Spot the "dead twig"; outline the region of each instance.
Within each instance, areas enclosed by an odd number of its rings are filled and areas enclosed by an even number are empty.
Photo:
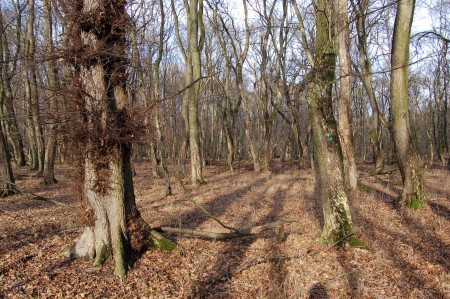
[[[239,234],[243,234],[243,232],[238,229],[235,228],[227,225],[222,222],[205,208],[191,197],[188,190],[187,189],[184,184],[180,175],[178,175],[178,179],[187,198],[185,199],[191,202],[195,205],[206,215],[210,218],[217,222],[218,224],[227,229],[231,231],[233,231]]]

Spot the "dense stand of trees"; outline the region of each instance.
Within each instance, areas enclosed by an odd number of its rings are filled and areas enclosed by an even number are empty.
[[[197,186],[208,182],[201,169],[209,163],[226,163],[230,172],[243,161],[251,161],[255,172],[269,171],[272,159],[293,160],[301,168],[318,166],[318,172],[325,223],[321,236],[324,242],[344,241],[353,245],[351,216],[346,194],[357,187],[357,163],[373,163],[374,173],[382,173],[386,164],[398,163],[404,186],[398,202],[415,209],[426,203],[421,167],[426,164],[449,164],[448,106],[450,2],[446,0],[432,0],[426,9],[434,16],[432,28],[410,34],[416,3],[412,0],[391,1],[343,0],[298,1],[151,0],[122,1],[104,0],[3,0],[0,5],[0,196],[8,196],[17,192],[12,167],[30,167],[47,184],[57,183],[54,169],[62,162],[84,168],[84,192],[96,215],[95,223],[87,227],[80,241],[72,250],[77,255],[95,257],[95,266],[101,266],[110,247],[115,259],[117,274],[124,275],[127,255],[139,233],[129,230],[130,226],[144,228],[134,202],[132,161],[150,160],[155,177],[165,177],[167,195],[171,194],[170,176],[189,176],[191,183]]]

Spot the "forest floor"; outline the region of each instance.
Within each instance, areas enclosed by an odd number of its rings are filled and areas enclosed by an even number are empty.
[[[71,260],[59,255],[79,237],[82,209],[80,197],[77,193],[77,181],[74,169],[62,166],[58,168],[57,177],[60,183],[46,187],[27,168],[15,169],[18,186],[27,193],[0,199],[0,298],[450,298],[450,174],[443,168],[426,169],[424,175],[429,203],[417,212],[397,207],[393,203],[400,190],[400,173],[396,171],[375,177],[372,165],[359,165],[360,180],[367,187],[350,194],[351,213],[356,232],[369,246],[370,250],[364,250],[321,245],[315,241],[321,229],[322,216],[315,176],[311,169],[297,170],[293,163],[274,162],[272,173],[255,174],[249,165],[239,166],[232,174],[223,166],[207,166],[204,171],[207,184],[198,188],[187,185],[190,195],[185,194],[179,182],[172,179],[174,195],[166,198],[164,180],[152,179],[148,162],[136,165],[135,189],[138,205],[143,216],[152,226],[182,227],[210,231],[227,231],[203,213],[187,197],[193,198],[226,224],[240,228],[264,224],[282,218],[295,219],[295,223],[286,225],[286,237],[278,243],[274,231],[223,241],[213,241],[173,235],[169,236],[183,247],[172,252],[148,250],[133,263],[124,282],[113,275],[113,266],[110,259],[99,273],[90,271],[91,260]],[[56,205],[51,202],[33,199],[36,195],[64,203],[72,207]]]

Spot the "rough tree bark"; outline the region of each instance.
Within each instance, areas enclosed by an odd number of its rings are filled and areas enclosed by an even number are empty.
[[[95,258],[93,268],[100,268],[110,253],[114,256],[115,274],[125,276],[130,253],[142,249],[151,234],[149,227],[141,218],[135,202],[130,159],[132,138],[138,133],[129,110],[126,89],[126,50],[125,29],[129,20],[125,8],[126,1],[114,0],[78,0],[73,3],[73,17],[75,26],[72,33],[73,60],[79,76],[80,97],[75,99],[79,105],[84,124],[82,135],[85,141],[84,178],[84,196],[91,206],[95,219],[93,223],[88,223],[81,237],[66,253],[71,256]]]
[[[326,243],[332,243],[342,239],[342,244],[347,244],[359,247],[358,240],[353,235],[353,229],[344,180],[342,154],[337,131],[337,126],[334,116],[332,104],[332,87],[335,76],[336,58],[332,43],[333,33],[330,29],[329,21],[331,14],[332,0],[318,0],[316,4],[316,43],[314,65],[311,71],[311,79],[308,83],[307,92],[307,98],[313,131],[315,151],[317,155],[319,171],[318,171],[324,220],[324,224],[320,239]]]
[[[421,166],[412,143],[408,106],[409,52],[411,29],[415,4],[415,0],[400,0],[397,4],[397,12],[394,27],[394,31],[392,43],[391,64],[392,69],[390,86],[391,92],[392,125],[391,129],[393,136],[395,145],[397,160],[402,177],[403,183],[403,190],[398,201],[413,209],[417,209],[426,202]]]

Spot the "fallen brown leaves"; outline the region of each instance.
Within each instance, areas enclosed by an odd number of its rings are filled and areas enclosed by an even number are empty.
[[[442,298],[450,294],[450,235],[448,231],[450,219],[450,191],[449,176],[446,170],[435,169],[424,171],[430,203],[417,212],[396,208],[392,202],[400,187],[399,172],[393,172],[378,176],[370,175],[371,166],[360,165],[361,181],[370,188],[372,192],[357,191],[350,195],[352,216],[358,235],[371,247],[368,251],[321,246],[315,240],[320,231],[322,215],[314,175],[310,170],[298,170],[277,162],[272,173],[254,174],[243,166],[230,174],[224,166],[210,166],[205,169],[208,184],[197,189],[187,186],[194,199],[212,214],[233,227],[244,227],[260,225],[282,218],[294,219],[298,222],[286,225],[284,239],[279,244],[273,231],[227,241],[210,241],[172,235],[183,249],[171,252],[148,250],[134,262],[124,282],[112,275],[112,262],[108,262],[100,272],[88,272],[92,261],[67,259],[59,254],[78,238],[80,200],[72,191],[72,169],[61,167],[58,173],[59,184],[45,187],[26,169],[15,169],[18,185],[25,191],[73,206],[77,209],[54,205],[49,201],[32,200],[23,194],[0,200],[0,298],[276,298],[391,298]],[[164,180],[152,180],[147,163],[137,165],[136,189],[137,201],[143,216],[152,226],[168,226],[222,232],[226,230],[200,210],[194,203],[185,200],[181,186],[174,183],[174,196],[165,197]]]

